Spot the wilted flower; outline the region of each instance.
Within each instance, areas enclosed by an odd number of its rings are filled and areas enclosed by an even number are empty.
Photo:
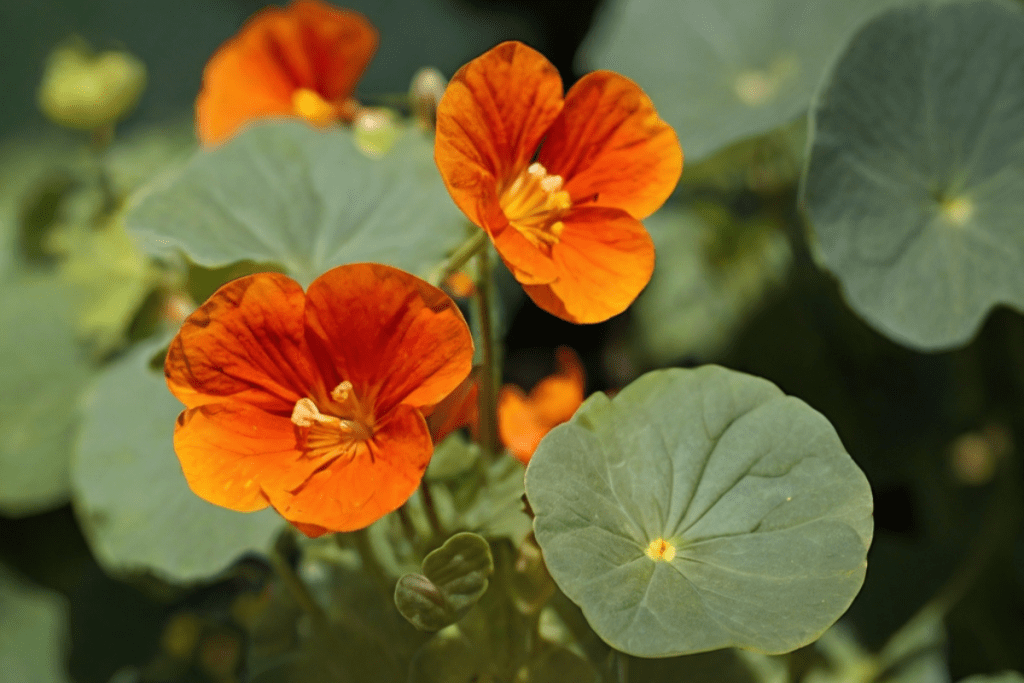
[[[658,209],[676,186],[682,167],[682,153],[675,132],[659,118],[649,98],[629,79],[608,71],[593,72],[580,79],[563,99],[562,83],[556,68],[541,54],[519,42],[504,42],[466,65],[453,76],[438,107],[435,159],[448,189],[459,208],[491,237],[499,254],[530,297],[544,310],[574,323],[593,323],[624,311],[649,281],[654,265],[654,246],[640,220]]]
[[[287,8],[269,7],[255,14],[235,36],[222,45],[209,61],[203,73],[203,85],[196,104],[197,135],[204,144],[218,143],[231,136],[239,127],[255,119],[273,116],[299,116],[321,127],[352,118],[357,104],[351,99],[355,86],[376,50],[379,35],[360,13],[335,8],[319,0],[295,0]]]
[[[270,506],[308,535],[362,528],[402,505],[416,489],[432,453],[432,441],[423,415],[458,387],[471,370],[473,347],[470,331],[454,303],[440,290],[405,272],[379,264],[353,264],[332,269],[314,281],[305,293],[295,281],[277,273],[259,273],[226,284],[187,319],[169,349],[164,369],[170,389],[188,408],[178,417],[174,445],[187,481],[197,495],[215,504],[239,511],[253,511]]]

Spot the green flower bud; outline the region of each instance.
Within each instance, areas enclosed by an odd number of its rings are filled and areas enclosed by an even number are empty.
[[[48,59],[38,94],[39,108],[53,123],[73,129],[92,130],[115,123],[134,109],[146,85],[146,69],[141,61],[125,51],[106,51],[96,54],[81,40],[55,48]]]

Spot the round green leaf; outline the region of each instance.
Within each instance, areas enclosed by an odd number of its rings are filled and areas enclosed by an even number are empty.
[[[611,399],[600,393],[589,398],[570,421],[552,430],[540,444],[526,472],[526,490],[535,515],[535,532],[554,581],[583,611],[594,630],[613,647],[637,656],[661,657],[735,646],[770,653],[786,652],[813,641],[844,612],[862,585],[872,530],[870,486],[826,419],[800,400],[786,396],[768,381],[712,365],[693,370],[672,369],[647,373]]]
[[[0,639],[0,669],[5,680],[29,683],[62,683],[69,680],[66,663],[66,642],[68,638],[68,608],[66,599],[55,592],[27,585],[0,566],[0,611],[3,635]]]
[[[108,367],[85,398],[78,443],[72,461],[73,503],[96,559],[112,572],[149,571],[173,581],[192,581],[216,574],[245,552],[266,550],[284,523],[272,509],[245,514],[214,506],[192,493],[183,477],[172,443],[175,421],[183,407],[169,392],[162,374],[149,368],[149,360],[161,347],[147,343]]]
[[[830,0],[614,0],[607,2],[580,54],[586,69],[613,69],[637,81],[653,100],[661,116],[675,128],[689,162],[698,161],[730,143],[774,128],[805,112],[824,69],[857,26],[873,14],[899,0],[860,0],[856,2],[834,2]]]
[[[852,42],[820,94],[814,112],[814,130],[802,195],[813,225],[819,262],[838,277],[851,307],[889,338],[918,349],[951,348],[968,342],[990,309],[1001,302],[1024,310],[1024,243],[1019,236],[1024,213],[1024,14],[1015,8],[989,2],[894,10],[869,23]]]
[[[54,275],[26,274],[4,277],[0,291],[0,379],[0,499],[0,512],[9,515],[31,514],[66,503],[69,492],[69,462],[77,416],[75,405],[77,398],[93,375],[94,369],[85,351],[75,338],[73,315],[68,290]]]
[[[279,263],[287,273],[305,285],[336,264],[369,261],[384,263],[424,276],[464,238],[465,221],[451,200],[433,162],[431,141],[419,131],[408,130],[382,158],[370,158],[359,151],[347,129],[319,130],[299,121],[268,121],[245,130],[220,147],[198,152],[180,174],[143,194],[126,217],[127,227],[143,237],[146,247],[155,252],[178,248],[199,265],[217,267],[242,260]]]

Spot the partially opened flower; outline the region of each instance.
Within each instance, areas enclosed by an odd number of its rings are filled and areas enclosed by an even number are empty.
[[[362,528],[400,506],[416,490],[433,449],[424,414],[458,387],[471,370],[473,347],[470,332],[459,310],[444,293],[408,273],[380,264],[356,264],[335,268],[315,280],[305,293],[297,283],[281,274],[259,273],[226,284],[187,319],[169,349],[164,369],[171,392],[188,407],[178,418],[173,444],[193,492],[213,503],[242,512],[273,506],[280,514],[309,535]]]
[[[608,71],[593,72],[580,79],[563,99],[562,83],[556,68],[537,51],[517,42],[505,42],[464,66],[454,75],[438,107],[435,160],[453,200],[470,219],[487,232],[508,268],[540,307],[570,322],[597,323],[625,310],[649,281],[654,265],[654,247],[640,220],[660,208],[675,187],[682,170],[682,152],[673,129],[659,118],[650,99],[629,79]]]
[[[504,385],[498,394],[498,421],[500,438],[510,453],[524,464],[528,463],[541,440],[552,428],[570,419],[583,401],[585,379],[582,365],[577,355],[569,347],[559,347],[556,351],[556,360],[558,371],[537,383],[528,395],[515,385]]]
[[[269,7],[255,14],[238,33],[219,48],[204,69],[202,89],[196,103],[196,133],[204,144],[218,143],[228,138],[244,124],[255,119],[273,116],[297,116],[321,126],[352,118],[356,103],[351,99],[355,86],[376,50],[378,35],[372,25],[360,13],[338,9],[319,0],[295,0],[287,8]]]

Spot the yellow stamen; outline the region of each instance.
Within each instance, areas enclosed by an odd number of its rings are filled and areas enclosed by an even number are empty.
[[[300,88],[293,91],[292,103],[295,114],[304,118],[315,125],[323,127],[331,124],[338,119],[338,113],[335,107],[315,91],[305,88]]]
[[[330,399],[321,402],[332,414],[324,414],[311,398],[301,398],[295,404],[290,420],[303,431],[298,434],[299,448],[305,451],[308,457],[321,458],[335,458],[347,453],[358,443],[370,439],[373,434],[372,417],[367,414],[355,396],[351,382],[344,381],[330,392]]]
[[[644,553],[651,559],[655,561],[664,561],[671,562],[674,558],[676,554],[676,547],[661,537],[651,541]]]
[[[562,176],[549,174],[542,164],[535,162],[517,176],[513,182],[503,190],[499,198],[499,203],[510,224],[536,246],[550,246],[557,243],[565,224],[559,220],[572,205],[570,194],[562,189],[564,182]]]

